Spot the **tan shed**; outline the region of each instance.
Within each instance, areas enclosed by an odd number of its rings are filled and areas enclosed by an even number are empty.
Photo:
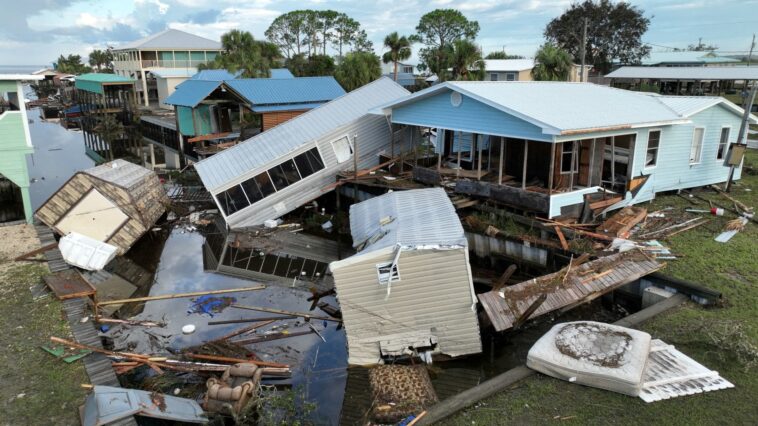
[[[350,223],[356,255],[330,264],[347,334],[349,364],[360,365],[383,363],[385,358],[405,355],[442,354],[454,357],[482,352],[476,310],[476,302],[469,263],[467,241],[454,207],[442,188],[430,188],[389,193],[351,206]]]
[[[75,232],[114,246],[118,248],[118,254],[124,254],[156,221],[164,213],[168,200],[160,180],[155,173],[138,165],[119,159],[75,174],[37,210],[36,217],[63,236]]]

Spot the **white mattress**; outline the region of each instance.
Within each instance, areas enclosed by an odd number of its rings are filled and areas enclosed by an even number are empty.
[[[641,391],[645,368],[651,344],[651,336],[644,332],[604,323],[588,321],[578,321],[555,325],[532,346],[527,357],[527,366],[535,370],[550,376],[580,384],[609,390],[637,397]]]

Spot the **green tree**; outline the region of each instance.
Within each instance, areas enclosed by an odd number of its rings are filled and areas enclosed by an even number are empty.
[[[112,65],[113,57],[112,52],[108,49],[104,50],[94,49],[89,55],[88,61],[90,66],[97,69],[100,73],[103,69],[112,70]]]
[[[535,55],[535,65],[531,72],[534,80],[539,81],[567,81],[570,74],[573,63],[570,55],[567,51],[549,43],[542,45]]]
[[[451,57],[452,41],[463,39],[474,40],[480,29],[478,21],[470,21],[460,12],[454,9],[437,9],[422,16],[416,28],[417,33],[412,37],[412,41],[420,42],[428,46],[419,52],[423,68],[437,74],[441,81],[444,81]]]
[[[285,65],[296,77],[319,76],[329,76],[334,74],[335,70],[335,62],[329,55],[314,55],[308,58],[303,54],[299,54],[285,60]]]
[[[361,29],[356,34],[352,44],[352,52],[368,52],[373,54],[373,42],[370,41],[365,30]]]
[[[339,58],[342,58],[343,54],[343,47],[352,45],[355,40],[357,35],[360,30],[360,24],[356,21],[345,14],[340,14],[336,19],[334,29],[334,35],[332,38],[333,47],[337,50]]]
[[[523,56],[519,55],[511,55],[507,54],[504,50],[502,51],[498,51],[490,52],[490,53],[486,55],[485,59],[497,59],[501,60],[514,59],[525,59]]]
[[[369,52],[352,52],[347,54],[343,60],[337,67],[334,75],[337,80],[342,86],[348,92],[371,82],[377,79],[381,76],[381,67],[379,57],[373,53]]]
[[[394,63],[394,81],[397,81],[398,66],[398,62],[410,58],[411,54],[411,44],[407,37],[403,36],[399,36],[397,32],[392,32],[384,38],[384,46],[390,50],[385,52],[381,60],[386,64],[389,63]]]
[[[642,36],[647,30],[651,19],[644,17],[644,11],[626,2],[612,2],[608,0],[586,0],[581,3],[574,3],[568,10],[548,24],[544,32],[547,41],[569,52],[576,62],[580,62],[581,44],[584,20],[587,19],[587,42],[585,48],[586,62],[593,65],[597,69],[604,73],[609,71],[614,60],[618,60],[622,63],[637,63],[650,52],[650,47],[642,43]]]
[[[292,11],[281,15],[276,18],[265,32],[267,39],[276,45],[283,51],[287,58],[291,58],[292,56],[301,54],[301,49],[305,35],[305,19],[306,11]]]
[[[226,69],[233,73],[242,70],[242,76],[247,78],[266,77],[270,76],[270,69],[277,64],[281,56],[279,48],[274,43],[263,41],[256,41],[250,32],[234,29],[222,35],[221,39],[223,51],[211,62],[199,65],[198,69]]]
[[[116,142],[124,137],[125,129],[124,125],[119,121],[114,114],[104,114],[100,119],[99,117],[98,122],[93,129],[96,134],[105,142],[108,147],[110,160],[114,160],[114,145]]]
[[[460,39],[452,41],[452,53],[450,56],[450,63],[452,70],[452,79],[457,80],[483,80],[485,71],[484,61],[482,59],[481,50],[471,41],[467,39]]]
[[[302,52],[304,47],[309,57],[311,55],[327,55],[327,47],[331,45],[342,58],[344,46],[353,46],[354,50],[370,50],[370,42],[366,41],[365,32],[360,29],[360,24],[345,14],[331,10],[312,10],[308,9],[288,12],[277,17],[265,32],[267,39],[278,46],[289,60]]]
[[[77,75],[93,71],[92,68],[83,64],[81,56],[77,55],[70,54],[66,56],[62,55],[61,54],[55,63],[55,69],[60,72],[66,74],[73,74]]]

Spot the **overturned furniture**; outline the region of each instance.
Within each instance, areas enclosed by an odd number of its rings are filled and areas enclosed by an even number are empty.
[[[719,376],[718,372],[710,370],[660,340],[652,340],[648,333],[610,324],[588,321],[580,321],[555,325],[532,346],[527,357],[527,366],[544,374],[576,383],[617,392],[632,396],[638,396],[646,402],[654,401],[733,387],[731,383]]]
[[[350,364],[365,365],[383,363],[383,358],[418,354],[429,360],[430,354],[442,354],[454,357],[481,352],[481,347],[466,237],[454,207],[442,188],[429,188],[389,193],[354,205],[350,208],[350,224],[356,255],[330,264],[346,330]]]
[[[256,398],[263,371],[254,364],[250,363],[238,363],[228,368],[223,374],[221,379],[213,378],[208,379],[207,383],[207,390],[202,407],[209,411],[229,415],[240,415],[248,405]]]
[[[406,96],[409,92],[388,78],[382,78],[364,86],[289,120],[194,165],[204,185],[213,196],[230,228],[235,229],[263,224],[266,220],[275,219],[323,195],[324,189],[334,184],[337,174],[342,171],[355,168],[369,168],[379,164],[379,155],[390,150],[391,126],[384,117],[368,114],[374,108]]]
[[[73,232],[116,247],[119,255],[123,254],[146,232],[152,227],[165,210],[168,201],[161,182],[155,173],[138,165],[120,159],[76,173],[37,210],[36,215],[40,220],[58,233],[65,236]]]

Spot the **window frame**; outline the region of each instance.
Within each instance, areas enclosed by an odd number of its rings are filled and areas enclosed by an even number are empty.
[[[499,81],[499,74],[497,73],[491,73],[489,74],[490,80],[488,81]]]
[[[732,126],[722,126],[719,135],[719,139],[717,147],[716,156],[716,162],[722,162],[726,160],[729,149],[730,144],[729,139],[731,138],[731,134]],[[722,146],[722,142],[721,138],[725,129],[728,130],[727,135],[726,141],[724,143],[723,141],[724,149],[722,153],[720,158],[719,156],[719,150]]]
[[[562,175],[566,175],[575,174],[579,172],[579,161],[580,151],[579,147],[580,145],[579,141],[573,140],[575,141],[569,141],[561,142],[561,150],[560,173]],[[563,168],[563,158],[566,153],[564,149],[567,144],[572,144],[572,148],[576,154],[574,163],[571,168],[574,170],[564,171]]]
[[[505,73],[505,81],[517,81],[517,73],[513,72],[509,72]]]
[[[657,167],[661,144],[662,138],[662,129],[660,128],[648,129],[648,136],[646,142],[644,154],[645,155],[644,160],[644,164],[643,168],[647,170],[648,169],[653,169]],[[650,144],[650,134],[658,131],[658,144],[656,148],[655,157],[654,161],[652,165],[647,165],[647,157],[650,147],[649,142]]]
[[[702,163],[703,151],[703,147],[705,142],[706,130],[706,126],[694,126],[693,131],[691,139],[689,164],[690,166],[697,165]],[[695,136],[698,129],[702,129],[702,132],[700,140],[700,146],[698,152],[698,158],[693,161],[692,156],[692,149],[694,145],[695,140]]]
[[[344,163],[350,160],[355,153],[354,149],[353,142],[349,136],[350,135],[344,134],[346,135],[333,139],[330,144],[334,153],[337,163],[340,164]],[[350,152],[347,158],[341,161],[336,149],[335,142],[341,141],[343,139],[347,140],[348,145]]]
[[[399,269],[399,265],[391,261],[389,262],[384,262],[375,264],[377,275],[379,285],[385,286],[389,284],[391,276],[393,283],[401,281],[401,277]],[[389,267],[390,269],[388,272],[382,273],[379,268],[385,268]],[[386,275],[386,277],[382,277]]]

